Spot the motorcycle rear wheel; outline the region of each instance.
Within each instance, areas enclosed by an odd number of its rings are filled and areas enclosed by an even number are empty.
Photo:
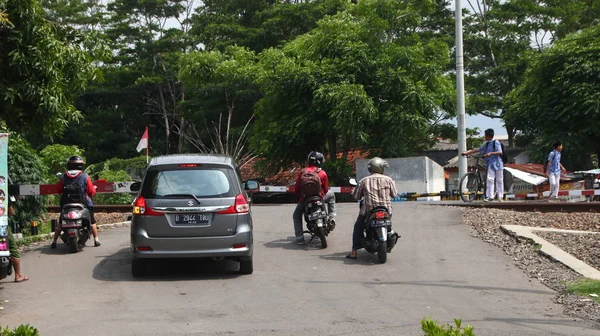
[[[380,241],[379,244],[377,254],[379,262],[382,264],[386,263],[387,259],[387,242],[384,242]]]
[[[72,236],[74,237],[69,237],[69,242],[68,247],[69,245],[69,251],[72,253],[77,253],[79,250],[79,246],[78,241],[76,236]]]
[[[321,242],[322,249],[323,248],[327,248],[327,242],[324,229],[323,227],[317,227],[317,234]]]

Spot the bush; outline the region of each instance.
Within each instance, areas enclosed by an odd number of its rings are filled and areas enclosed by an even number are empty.
[[[32,149],[29,143],[19,135],[13,132],[9,132],[8,165],[8,173],[13,183],[18,184],[44,184],[47,168],[38,155],[36,151]],[[29,223],[39,218],[45,213],[47,202],[43,196],[28,196],[19,198],[14,204],[16,215],[11,219],[16,225],[16,231],[19,232],[25,228],[24,234],[28,233]]]
[[[102,171],[107,170],[119,171],[120,170],[124,171],[129,174],[129,176],[143,175],[145,169],[147,165],[145,156],[140,156],[135,158],[125,159],[117,158],[113,158],[97,164],[89,165],[86,169],[86,171],[90,176],[101,175]]]
[[[94,198],[94,204],[130,204],[132,201],[132,197],[130,194],[120,193],[115,194],[97,194]],[[107,169],[100,172],[98,177],[107,181],[108,182],[121,182],[130,181],[131,179],[128,173],[122,170],[112,170],[106,165]]]
[[[454,319],[454,321],[456,328],[450,325],[444,325],[432,320],[431,318],[421,320],[422,329],[425,333],[425,336],[474,336],[473,327],[468,325],[464,328],[461,327],[463,321],[459,319]]]
[[[0,326],[0,336],[38,336],[40,335],[38,330],[32,326],[28,325],[30,324],[24,324],[26,325],[21,325],[11,330],[7,327],[3,330]]]
[[[76,155],[84,157],[84,152],[76,146],[70,146],[58,144],[52,144],[54,145],[49,145],[40,151],[40,155],[43,162],[48,168],[47,175],[48,173],[48,181],[51,183],[56,180],[56,173],[63,173],[66,169],[66,162],[69,157]]]
[[[341,158],[334,160],[327,160],[323,165],[323,169],[326,171],[329,178],[330,186],[344,186],[348,185],[348,180],[353,174],[353,170],[351,165],[345,159]]]

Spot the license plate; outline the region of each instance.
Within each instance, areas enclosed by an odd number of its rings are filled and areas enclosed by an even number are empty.
[[[387,220],[374,220],[371,222],[371,226],[374,227],[380,227],[387,226],[391,224],[391,222]]]
[[[317,219],[323,217],[323,213],[319,211],[318,212],[310,213],[309,212],[308,216],[307,216],[309,220],[312,220]]]
[[[182,225],[186,225],[209,224],[210,222],[210,218],[208,215],[202,214],[177,214],[179,215],[175,215],[175,224]]]

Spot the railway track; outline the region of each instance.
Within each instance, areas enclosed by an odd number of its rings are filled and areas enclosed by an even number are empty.
[[[456,201],[450,201],[446,202],[431,202],[425,203],[417,202],[415,203],[422,204],[465,207],[478,208],[492,208],[509,210],[527,212],[570,212],[574,213],[581,212],[600,212],[600,202],[555,202],[533,201],[517,201],[495,202],[486,203],[478,202],[467,203]],[[94,211],[98,213],[132,213],[132,205],[94,205]],[[48,206],[47,209],[49,213],[59,213],[59,206]],[[280,204],[253,204],[256,206],[276,206]]]
[[[464,207],[469,208],[491,208],[525,212],[565,212],[570,213],[593,212],[600,212],[600,202],[559,202],[537,201],[507,201],[505,202],[492,202],[488,203],[478,202],[467,203],[461,202],[436,202],[435,205]]]

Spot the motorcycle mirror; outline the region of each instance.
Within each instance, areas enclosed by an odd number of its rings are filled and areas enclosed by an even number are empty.
[[[141,182],[137,182],[133,183],[130,187],[130,191],[134,192],[138,192],[139,191],[141,186]]]
[[[357,181],[353,178],[352,177],[349,181],[350,184],[354,186],[358,185],[357,184]]]
[[[56,177],[59,178],[61,178],[63,174],[64,173],[59,172],[57,174],[56,172]]]

